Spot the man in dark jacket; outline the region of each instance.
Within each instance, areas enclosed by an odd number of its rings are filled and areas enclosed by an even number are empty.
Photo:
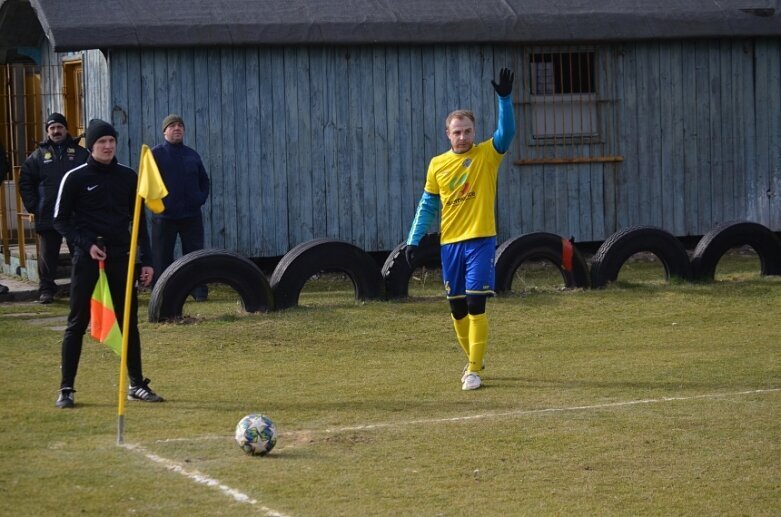
[[[74,384],[82,347],[82,340],[90,319],[91,297],[99,275],[99,261],[103,260],[114,308],[122,332],[128,332],[127,368],[131,385],[128,392],[128,399],[159,403],[163,399],[152,391],[142,373],[140,340],[137,322],[137,292],[132,288],[129,328],[122,328],[131,237],[130,226],[134,211],[138,177],[132,169],[118,163],[115,157],[117,133],[112,125],[100,120],[92,120],[87,130],[86,144],[91,154],[85,164],[68,172],[62,180],[56,202],[54,213],[54,226],[74,246],[71,275],[70,311],[62,344],[61,381],[56,407],[69,408],[74,406]],[[142,210],[139,225],[139,236],[141,271],[140,280],[144,286],[150,285],[154,271],[151,266],[149,239]]]
[[[0,183],[6,180],[8,174],[10,170],[10,163],[7,158],[5,149],[1,141],[0,144]]]
[[[182,255],[204,248],[204,229],[201,208],[208,198],[210,185],[208,177],[199,154],[191,148],[183,144],[185,129],[183,120],[179,115],[170,114],[163,120],[162,129],[165,142],[154,147],[152,152],[168,192],[165,202],[165,210],[160,214],[153,214],[152,225],[152,242],[155,270],[158,278],[172,262],[177,236],[181,240]],[[208,294],[206,285],[196,286],[192,293],[196,301],[205,301]]]
[[[58,288],[55,283],[56,273],[62,241],[62,236],[53,228],[53,215],[55,201],[60,183],[66,172],[84,163],[87,159],[89,153],[69,136],[66,118],[59,113],[52,113],[46,121],[47,139],[24,161],[19,181],[19,191],[26,210],[35,216],[35,228],[38,235],[39,247],[38,265],[39,287],[39,302],[44,303],[51,303]]]
[[[10,171],[10,164],[7,159],[5,150],[1,142],[0,145],[0,186],[5,181],[9,171]],[[4,295],[9,292],[9,288],[1,283],[0,285],[0,295]]]

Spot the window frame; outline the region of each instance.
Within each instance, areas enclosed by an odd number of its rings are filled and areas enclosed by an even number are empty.
[[[524,128],[524,137],[517,139],[519,146],[517,164],[605,162],[623,161],[623,157],[617,154],[618,127],[615,119],[616,101],[610,97],[615,79],[610,76],[611,66],[609,48],[602,45],[546,45],[520,48],[516,55],[516,69],[521,71],[522,84],[514,101]],[[534,92],[537,77],[535,56],[552,55],[551,63],[559,56],[560,66],[566,61],[571,68],[568,79],[571,91],[576,89],[572,82],[576,76],[572,72],[573,58],[562,59],[561,55],[591,55],[585,80],[580,74],[577,83],[584,84],[593,91],[577,91],[539,94]],[[554,124],[553,130],[539,128],[538,122],[552,120]],[[555,128],[557,119],[567,131],[560,131]],[[563,71],[558,73],[561,83],[560,90],[564,89]],[[553,67],[552,72],[554,82],[558,74]],[[583,125],[584,118],[588,118],[588,124]],[[572,129],[582,129],[576,133]]]

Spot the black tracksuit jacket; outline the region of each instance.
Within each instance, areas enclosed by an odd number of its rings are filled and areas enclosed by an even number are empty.
[[[54,214],[54,226],[68,241],[88,254],[91,246],[97,243],[98,237],[103,237],[108,258],[127,257],[130,247],[130,225],[134,210],[138,177],[132,169],[118,163],[115,157],[110,164],[103,164],[95,160],[90,156],[85,164],[68,172],[62,180],[56,202]],[[151,266],[152,258],[144,211],[142,207],[139,225],[139,244],[140,248],[137,261],[146,266]]]

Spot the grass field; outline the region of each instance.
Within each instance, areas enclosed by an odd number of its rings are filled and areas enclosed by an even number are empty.
[[[716,283],[697,285],[659,281],[659,263],[638,261],[623,269],[617,284],[603,290],[561,291],[557,274],[540,267],[521,272],[513,286],[519,292],[489,301],[490,338],[483,389],[462,393],[459,380],[465,359],[455,342],[437,271],[417,271],[408,302],[355,303],[350,283],[329,274],[306,285],[299,308],[267,314],[241,314],[232,290],[213,286],[209,303],[186,303],[184,324],[147,324],[145,304],[140,311],[145,371],[154,389],[168,399],[164,404],[127,403],[124,447],[116,445],[118,357],[86,337],[76,388],[76,409],[63,411],[53,407],[59,380],[59,346],[68,305],[0,304],[0,361],[3,367],[0,395],[0,515],[780,515],[781,491],[781,277],[759,277],[756,258],[735,256],[719,269]],[[272,416],[281,434],[276,449],[266,458],[247,457],[233,444],[232,431],[241,417],[257,410]]]

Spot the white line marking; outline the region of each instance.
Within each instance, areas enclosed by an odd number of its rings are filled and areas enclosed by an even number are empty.
[[[318,432],[331,434],[344,432],[373,430],[406,426],[458,422],[481,419],[515,417],[538,414],[568,412],[633,406],[637,405],[703,399],[711,399],[756,394],[779,392],[781,388],[770,388],[735,392],[706,394],[690,396],[668,397],[576,406],[552,408],[526,409],[451,417],[385,422],[337,428],[328,428],[316,431],[304,430],[281,433],[282,436],[310,435]],[[169,470],[181,474],[197,483],[216,488],[236,501],[254,506],[258,504],[256,500],[238,490],[228,486],[195,470],[189,470],[180,464],[152,453],[142,446],[135,444],[122,444],[125,449],[143,454],[147,458],[154,462],[162,465]],[[227,436],[207,435],[200,437],[158,440],[154,443],[165,443],[200,440],[227,439]],[[258,506],[268,517],[286,517],[285,515],[265,506]]]
[[[645,399],[566,407],[531,409],[522,409],[500,412],[492,412],[470,415],[402,421],[383,422],[337,428],[329,428],[317,430],[305,430],[282,432],[280,436],[294,436],[302,434],[325,433],[331,434],[344,432],[404,427],[412,425],[419,425],[456,422],[482,419],[515,417],[538,414],[590,410],[632,406],[644,404],[654,404],[667,402],[722,398],[726,397],[779,392],[781,388],[770,388],[737,392],[715,393],[689,396],[667,397],[652,399]],[[200,440],[227,439],[228,435],[206,435],[201,437],[187,438],[174,438],[156,441],[155,443],[167,443]]]
[[[254,506],[258,504],[257,500],[252,498],[240,491],[223,484],[220,481],[202,474],[196,470],[189,470],[172,460],[167,459],[150,452],[142,446],[135,444],[124,444],[121,446],[130,451],[141,453],[147,458],[154,462],[162,465],[169,470],[185,476],[197,483],[216,488],[225,494],[231,497],[237,502],[249,504]],[[264,511],[267,516],[272,517],[286,517],[285,515],[269,508],[264,506],[259,506],[260,510]]]
[[[168,443],[182,442],[205,441],[219,439],[227,439],[230,437],[227,435],[204,435],[199,437],[183,438],[175,438],[161,439],[155,440],[155,444]]]
[[[522,416],[536,414],[600,409],[667,402],[714,398],[773,392],[781,391],[781,388],[773,388],[727,393],[707,394],[684,397],[666,397],[655,399],[646,399],[618,402],[557,408],[546,408],[526,410],[517,410],[501,412],[492,412],[480,414],[442,418],[420,419],[403,422],[391,422],[371,424],[329,429],[322,431],[328,433],[336,433],[363,430],[367,430],[424,424],[446,423],[482,419]]]

